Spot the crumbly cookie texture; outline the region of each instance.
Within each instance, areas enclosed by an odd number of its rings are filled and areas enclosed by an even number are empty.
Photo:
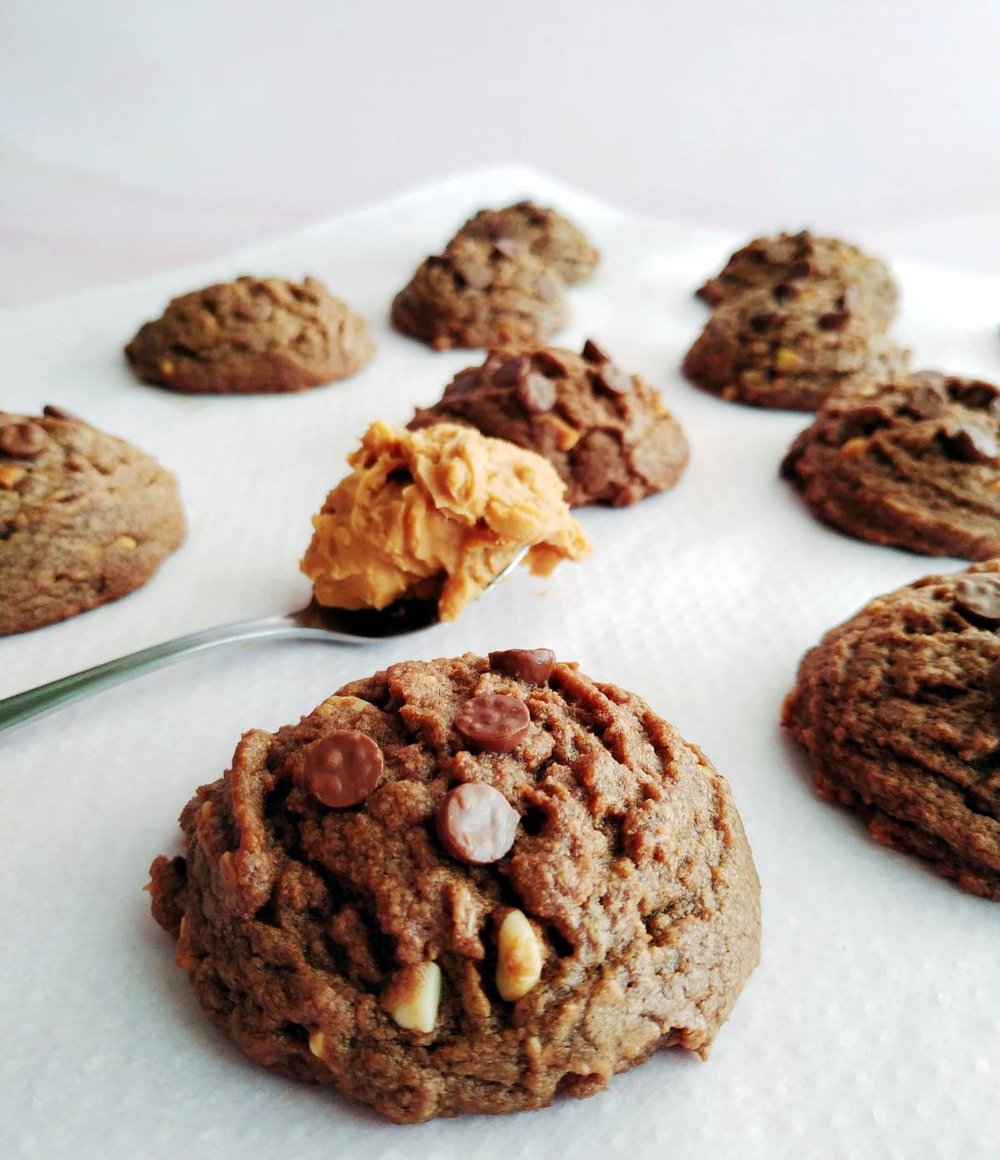
[[[147,582],[165,557],[179,546],[185,535],[185,522],[174,476],[145,453],[125,441],[104,432],[51,405],[38,418],[0,411],[0,635],[20,632],[54,623],[123,596]]]
[[[334,1086],[401,1123],[466,1113],[501,1113],[546,1106],[559,1093],[589,1097],[658,1049],[677,1044],[704,1057],[759,957],[759,885],[748,845],[727,784],[703,755],[632,693],[593,681],[546,650],[516,649],[481,657],[402,663],[344,687],[296,725],[245,734],[224,777],[198,790],[181,815],[185,855],[156,858],[151,868],[152,914],[177,940],[177,955],[207,1016],[253,1060],[295,1078]],[[351,806],[329,807],[318,798],[334,781],[365,795]]]
[[[437,601],[441,619],[454,619],[513,559],[523,546],[530,545],[526,561],[533,573],[547,576],[561,559],[582,559],[591,548],[565,502],[562,482],[549,462],[504,440],[487,438],[471,428],[443,422],[412,433],[378,421],[369,427],[358,450],[347,459],[353,471],[330,492],[320,513],[313,518],[314,534],[300,567],[313,582],[315,599],[321,604],[344,609],[384,608],[402,597]]]
[[[243,276],[233,282],[213,285],[173,299],[160,319],[144,324],[125,348],[125,355],[137,376],[144,381],[191,393],[274,393],[298,391],[347,377],[366,365],[375,349],[367,322],[344,303],[331,295],[320,281],[308,276],[301,284],[281,279]]]
[[[391,320],[396,329],[439,350],[452,348],[503,347],[542,342],[565,325],[566,313],[564,281],[545,263],[527,249],[483,238],[459,235],[452,239],[442,255],[426,258],[405,288],[397,294],[392,304]]]
[[[796,686],[784,703],[783,724],[807,750],[819,794],[858,811],[879,841],[919,856],[966,890],[1000,902],[1000,561],[992,560],[956,574],[930,576],[876,599],[826,636],[801,659]]]
[[[770,289],[748,291],[716,309],[684,359],[683,370],[692,382],[728,401],[792,410],[816,410],[834,390],[853,390],[906,375],[909,356],[856,310],[853,294],[819,287],[803,290],[785,285]]]
[[[594,342],[587,340],[580,355],[562,349],[542,348],[491,352],[484,364],[461,371],[446,389],[442,399],[430,408],[418,410],[409,427],[416,430],[441,421],[467,423],[489,436],[506,439],[546,457],[566,484],[568,502],[574,506],[590,504],[627,505],[676,484],[688,460],[688,445],[680,425],[663,404],[658,391],[639,377],[619,369]]]
[[[807,506],[819,519],[860,539],[931,555],[945,555],[981,560],[1000,555],[1000,388],[986,382],[921,371],[899,382],[867,387],[854,394],[835,395],[825,402],[811,425],[797,437],[782,465],[782,473],[801,493]]]
[[[498,210],[486,209],[480,211],[462,226],[457,236],[484,239],[513,253],[527,249],[557,273],[566,284],[575,284],[591,276],[599,260],[599,254],[579,227],[551,208],[538,206],[526,200]]]
[[[898,287],[887,264],[853,245],[837,238],[819,237],[806,230],[795,234],[781,233],[773,237],[759,237],[733,253],[722,271],[699,288],[697,295],[715,308],[755,289],[772,289],[781,285],[804,289],[812,285],[825,286],[836,294],[850,290],[858,309],[873,327],[884,329],[889,325],[898,305]]]

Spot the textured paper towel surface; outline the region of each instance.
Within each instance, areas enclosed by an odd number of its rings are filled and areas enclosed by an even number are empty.
[[[986,1157],[1000,1155],[1000,908],[961,893],[913,861],[875,845],[855,821],[812,795],[799,753],[780,736],[777,716],[802,651],[873,596],[931,571],[961,567],[855,542],[816,525],[776,476],[782,454],[807,417],[726,405],[687,386],[676,368],[706,315],[690,293],[741,240],[626,217],[529,171],[507,169],[466,176],[198,269],[0,316],[2,406],[33,412],[53,402],[141,445],[178,474],[191,527],[188,542],[139,593],[71,621],[0,642],[0,697],[197,627],[299,607],[309,594],[297,567],[316,510],[372,417],[402,424],[476,354],[436,354],[389,331],[387,305],[415,268],[475,209],[532,195],[577,217],[605,255],[594,281],[570,290],[570,324],[557,343],[577,349],[587,335],[660,388],[691,439],[692,461],[678,488],[628,509],[578,512],[596,551],[583,565],[563,565],[546,581],[517,574],[451,624],[412,638],[349,648],[303,643],[245,645],[187,661],[0,736],[2,895],[0,899],[0,1155],[7,1157],[400,1157],[551,1159],[552,1155],[729,1158]],[[195,787],[221,774],[242,731],[296,720],[340,684],[401,659],[544,644],[592,675],[637,691],[709,755],[731,782],[762,875],[764,956],[706,1064],[679,1051],[663,1052],[595,1098],[528,1114],[395,1127],[336,1095],[273,1077],[249,1064],[203,1019],[141,892],[152,856],[177,849],[176,816]],[[119,353],[124,342],[174,294],[241,273],[318,276],[373,322],[377,359],[355,379],[291,397],[188,398],[133,382]],[[900,264],[905,299],[899,332],[920,365],[1000,379],[1000,281]]]

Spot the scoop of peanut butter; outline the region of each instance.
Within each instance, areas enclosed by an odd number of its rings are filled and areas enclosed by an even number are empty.
[[[442,422],[418,431],[398,430],[379,420],[366,431],[359,449],[347,459],[353,471],[330,492],[320,513],[313,518],[314,534],[300,567],[313,582],[317,602],[344,609],[383,608],[402,597],[437,600],[440,618],[451,621],[528,544],[527,562],[533,574],[548,575],[561,559],[582,559],[592,548],[565,503],[563,482],[546,459],[503,440],[486,437],[469,428]]]

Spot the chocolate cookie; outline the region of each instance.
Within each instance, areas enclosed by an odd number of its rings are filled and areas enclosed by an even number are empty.
[[[946,555],[978,560],[1000,555],[1000,389],[986,382],[922,372],[901,381],[865,388],[859,393],[829,397],[810,426],[797,437],[782,465],[782,473],[801,493],[816,517],[857,538],[930,555]]]
[[[191,393],[272,393],[298,391],[349,376],[370,361],[374,347],[367,323],[340,300],[331,296],[321,282],[308,276],[301,285],[283,279],[242,277],[231,283],[213,285],[172,300],[161,318],[143,325],[125,348],[126,357],[140,380]]]
[[[526,249],[476,237],[456,236],[440,256],[431,256],[423,262],[408,285],[395,297],[390,315],[395,328],[440,350],[456,347],[499,347],[538,343],[565,325],[565,292],[562,280],[540,259]]]
[[[886,329],[896,311],[899,295],[898,288],[887,265],[851,244],[836,238],[816,237],[807,230],[795,234],[781,233],[774,237],[757,238],[735,252],[719,274],[705,283],[696,293],[714,308],[755,289],[772,289],[780,285],[806,289],[810,285],[822,285],[834,294],[850,291],[857,310],[876,328]]]
[[[819,794],[859,811],[877,840],[922,857],[966,890],[1000,902],[1000,604],[1000,561],[994,560],[957,574],[927,577],[877,599],[830,633],[800,661],[796,687],[784,702],[783,723],[808,752]]]
[[[527,249],[555,271],[566,284],[574,284],[592,276],[600,255],[577,226],[551,208],[539,207],[529,201],[523,201],[499,210],[483,209],[461,227],[457,236],[487,240],[512,253]]]
[[[658,392],[640,378],[622,371],[590,340],[581,355],[550,348],[491,353],[483,365],[459,372],[435,406],[418,411],[409,425],[412,430],[443,421],[467,423],[492,436],[505,439],[546,457],[567,485],[567,501],[572,505],[599,503],[623,506],[676,484],[688,460],[688,446],[680,425],[663,405]]]
[[[898,376],[907,370],[908,356],[855,310],[853,296],[818,287],[803,291],[783,285],[771,290],[752,290],[717,308],[684,359],[683,370],[690,380],[726,400],[793,410],[815,410],[834,390],[853,390]]]
[[[544,1106],[559,1092],[587,1097],[661,1047],[677,1044],[705,1056],[759,956],[759,885],[747,843],[726,783],[703,756],[634,694],[592,680],[538,648],[399,665],[344,687],[296,725],[245,734],[225,777],[200,788],[181,814],[186,856],[154,860],[150,887],[154,917],[177,938],[177,963],[186,969],[205,1013],[253,1060],[298,1079],[333,1085],[401,1123],[468,1112],[499,1113]]]
[[[0,634],[17,633],[59,621],[118,598],[141,586],[153,575],[163,558],[180,545],[186,527],[174,478],[152,458],[125,441],[105,433],[55,407],[47,407],[38,419],[0,411]]]

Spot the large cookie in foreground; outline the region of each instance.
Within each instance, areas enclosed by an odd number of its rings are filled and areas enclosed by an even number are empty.
[[[39,418],[0,412],[0,634],[18,633],[53,623],[117,599],[147,583],[165,557],[180,545],[185,535],[185,521],[174,476],[142,450],[50,405]]]
[[[391,308],[391,321],[397,330],[436,349],[515,346],[542,341],[563,327],[566,319],[565,289],[562,280],[548,265],[529,251],[484,238],[460,235],[455,236],[442,254],[429,257],[419,267],[408,284],[396,295]]]
[[[547,458],[565,482],[567,502],[573,506],[602,503],[622,507],[675,485],[688,461],[688,444],[679,423],[663,404],[658,391],[636,375],[626,373],[592,342],[586,341],[581,355],[555,348],[526,349],[518,353],[493,351],[482,366],[463,369],[446,389],[441,401],[417,412],[409,427],[415,430],[441,421],[468,423],[486,435],[507,440]]]
[[[818,518],[856,538],[930,555],[946,555],[981,560],[1000,555],[1000,389],[986,382],[921,372],[899,382],[869,387],[856,394],[837,395],[827,400],[810,426],[797,437],[782,465],[782,473],[802,493],[805,503]]]
[[[1000,561],[993,560],[957,574],[927,577],[877,599],[828,634],[800,662],[796,686],[784,704],[783,723],[808,752],[819,794],[859,811],[877,840],[922,857],[964,889],[1000,902],[1000,634]]]
[[[182,814],[186,858],[157,858],[150,871],[153,914],[178,940],[177,954],[207,1015],[253,1060],[298,1079],[334,1085],[400,1123],[469,1112],[498,1113],[545,1106],[560,1092],[587,1097],[658,1049],[676,1044],[705,1055],[759,956],[759,883],[728,786],[703,755],[631,693],[592,681],[545,650],[513,650],[489,656],[403,663],[344,687],[296,725],[245,734],[225,777],[199,789]]]
[[[775,236],[757,238],[733,253],[722,271],[699,288],[697,295],[713,307],[729,302],[750,291],[781,286],[803,289],[813,286],[824,286],[836,293],[849,290],[870,323],[885,330],[890,322],[898,305],[899,291],[887,264],[839,238],[821,237],[804,230],[795,234],[781,233]]]
[[[872,325],[852,294],[821,286],[801,291],[790,285],[773,289],[754,289],[717,308],[684,358],[683,369],[689,380],[725,400],[765,407],[798,410],[816,410],[832,392],[851,390],[906,374],[909,355],[894,344],[881,329]]]
[[[370,360],[375,347],[366,321],[340,300],[332,296],[321,282],[308,276],[301,284],[282,279],[243,276],[230,283],[212,285],[171,300],[162,317],[143,325],[125,348],[126,357],[139,379],[187,393],[249,394],[294,392],[323,384],[352,375]]]

